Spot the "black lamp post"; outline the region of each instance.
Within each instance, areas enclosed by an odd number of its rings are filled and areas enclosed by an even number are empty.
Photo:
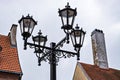
[[[33,18],[28,15],[29,16],[24,17],[24,16],[19,20],[21,33],[23,37],[24,43],[24,49],[27,49],[27,45],[29,45],[35,49],[34,53],[36,53],[36,55],[38,58],[38,65],[40,66],[42,61],[46,61],[48,60],[50,64],[50,80],[56,80],[56,65],[60,58],[73,57],[74,57],[75,54],[77,56],[77,60],[79,60],[79,56],[80,50],[83,44],[85,33],[81,28],[80,30],[77,24],[77,27],[75,29],[73,28],[74,18],[76,15],[77,14],[76,9],[71,9],[69,5],[69,2],[66,7],[67,8],[65,8],[61,10],[59,10],[59,16],[61,17],[63,26],[62,27],[63,30],[65,31],[66,35],[61,41],[56,44],[57,43],[51,42],[50,47],[45,46],[45,45],[47,41],[47,36],[43,36],[40,30],[37,36],[32,36],[33,43],[29,43],[27,40],[31,35],[35,26],[37,23]],[[74,52],[63,50],[60,49],[65,42],[68,43],[69,39],[69,35],[71,38],[71,40],[73,44],[73,48],[74,47],[76,52]],[[71,23],[69,23],[69,19],[72,18]],[[63,18],[66,18],[66,21],[64,21]],[[66,25],[65,23],[66,22]]]

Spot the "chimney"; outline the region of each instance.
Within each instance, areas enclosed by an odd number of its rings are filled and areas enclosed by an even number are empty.
[[[17,25],[15,24],[13,24],[11,28],[8,36],[10,37],[10,41],[11,47],[17,47],[16,37]]]
[[[105,42],[104,34],[102,30],[95,29],[92,33],[91,36],[92,44],[93,56],[94,64],[100,67],[100,68],[107,69],[108,69],[108,65],[107,56]]]

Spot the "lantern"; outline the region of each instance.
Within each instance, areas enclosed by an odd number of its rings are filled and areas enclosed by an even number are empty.
[[[70,30],[72,30],[73,25],[75,16],[77,15],[76,8],[74,9],[70,8],[69,4],[68,2],[66,7],[65,5],[65,8],[61,10],[59,8],[59,12],[58,10],[59,14],[60,18],[61,16],[62,26],[61,28],[66,32],[64,33],[70,33],[69,29]]]
[[[23,37],[23,39],[28,38],[30,37],[32,33],[35,26],[36,24],[37,26],[37,22],[31,17],[33,16],[29,16],[29,15],[25,17],[23,15],[22,17],[19,21],[20,26],[21,34]]]
[[[75,30],[74,28],[71,32],[71,39],[74,47],[76,51],[80,51],[81,46],[82,47],[84,40],[84,39],[86,32],[85,32],[81,29],[83,28],[79,29],[78,24],[75,28]]]

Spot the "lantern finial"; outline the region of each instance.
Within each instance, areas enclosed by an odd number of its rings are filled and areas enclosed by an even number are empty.
[[[69,2],[68,1],[66,6],[64,7],[69,8],[70,8]]]

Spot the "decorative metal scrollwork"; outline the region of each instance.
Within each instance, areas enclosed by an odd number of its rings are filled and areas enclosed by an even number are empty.
[[[54,54],[55,55],[55,59],[53,61],[52,59],[53,62],[52,63],[55,63],[57,65],[59,61],[60,58],[70,58],[76,56],[74,55],[78,55],[78,53],[77,53],[72,52],[63,50],[59,49],[62,48],[64,44],[64,43],[68,42],[69,35],[68,35],[62,39],[59,43],[55,45],[56,46],[52,48],[50,47],[42,46],[32,43],[28,43],[26,44],[30,46],[29,47],[33,49],[34,48],[35,49],[34,53],[35,53],[38,59],[38,65],[40,66],[42,61],[48,62],[47,61],[51,64],[51,56]],[[45,50],[41,50],[40,46],[41,47],[45,48],[43,49]]]

